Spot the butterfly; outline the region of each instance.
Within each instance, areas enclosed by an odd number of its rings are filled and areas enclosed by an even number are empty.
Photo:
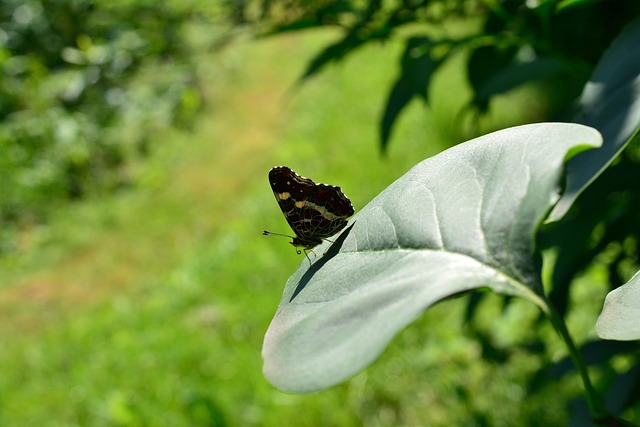
[[[308,178],[299,175],[289,168],[284,166],[276,166],[269,171],[269,180],[272,190],[281,209],[296,237],[263,231],[263,235],[280,235],[292,238],[291,244],[296,247],[302,247],[305,251],[310,250],[324,240],[336,234],[346,226],[348,218],[354,214],[354,209],[350,201],[339,187],[315,182]],[[301,253],[299,248],[296,253]]]

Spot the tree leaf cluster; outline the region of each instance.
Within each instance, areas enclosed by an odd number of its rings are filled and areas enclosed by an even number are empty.
[[[392,139],[394,125],[405,107],[416,98],[428,104],[431,77],[459,52],[467,52],[467,76],[473,92],[468,111],[478,114],[486,113],[495,97],[536,81],[549,98],[547,116],[565,119],[571,116],[571,107],[605,51],[620,31],[640,13],[640,3],[634,0],[586,0],[566,1],[546,0],[535,2],[520,0],[489,1],[475,0],[371,0],[367,1],[347,0],[334,1],[320,0],[265,0],[253,2],[233,2],[234,8],[244,24],[251,24],[261,36],[326,27],[338,28],[343,36],[323,48],[310,60],[300,79],[300,83],[323,71],[328,65],[343,60],[364,45],[393,39],[402,41],[406,47],[399,60],[399,73],[390,88],[378,125],[381,151],[386,151]],[[452,31],[449,26],[461,22],[469,29],[461,32]]]
[[[187,25],[205,17],[204,3],[171,1],[159,3],[144,1],[111,2],[98,0],[7,0],[0,4],[0,181],[0,252],[11,250],[14,240],[10,237],[17,227],[25,227],[43,220],[51,208],[59,202],[83,197],[92,192],[111,191],[128,184],[127,167],[133,160],[144,156],[154,142],[153,133],[174,125],[187,126],[202,103],[191,41],[186,30]]]

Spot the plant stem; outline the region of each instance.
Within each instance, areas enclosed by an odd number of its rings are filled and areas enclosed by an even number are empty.
[[[607,418],[609,415],[602,400],[595,390],[589,378],[587,367],[584,362],[581,355],[577,349],[569,332],[563,318],[558,313],[553,306],[547,304],[548,311],[547,312],[554,326],[566,344],[571,358],[582,380],[584,387],[586,401],[590,411],[593,420]]]

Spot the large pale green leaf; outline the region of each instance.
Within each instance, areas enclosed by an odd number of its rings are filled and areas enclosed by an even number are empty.
[[[526,297],[545,310],[534,248],[534,232],[559,197],[558,189],[565,159],[580,150],[598,145],[602,139],[595,129],[575,124],[549,123],[510,128],[464,143],[420,163],[386,189],[359,212],[333,244],[326,243],[315,249],[319,256],[310,268],[306,258],[288,281],[278,310],[266,334],[263,350],[265,376],[279,389],[294,392],[312,392],[337,384],[370,364],[398,332],[434,303],[455,294],[483,287],[505,294]]]
[[[599,336],[604,339],[619,340],[640,340],[640,272],[638,272],[628,283],[612,291],[607,295],[603,309],[597,321],[596,329]]]
[[[601,58],[590,80],[586,85],[580,99],[581,112],[575,120],[600,130],[604,138],[604,143],[601,148],[582,153],[571,160],[567,166],[567,186],[562,198],[554,208],[549,217],[550,220],[558,220],[567,212],[577,197],[615,158],[631,140],[632,136],[640,126],[640,42],[640,18],[637,18],[624,29]]]

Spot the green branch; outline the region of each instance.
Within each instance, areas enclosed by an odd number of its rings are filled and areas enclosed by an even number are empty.
[[[589,377],[587,367],[572,338],[563,319],[553,306],[547,304],[547,311],[552,323],[566,344],[571,358],[580,376],[584,386],[586,401],[590,411],[593,420],[607,419],[611,416],[606,409],[602,400],[593,386]]]

